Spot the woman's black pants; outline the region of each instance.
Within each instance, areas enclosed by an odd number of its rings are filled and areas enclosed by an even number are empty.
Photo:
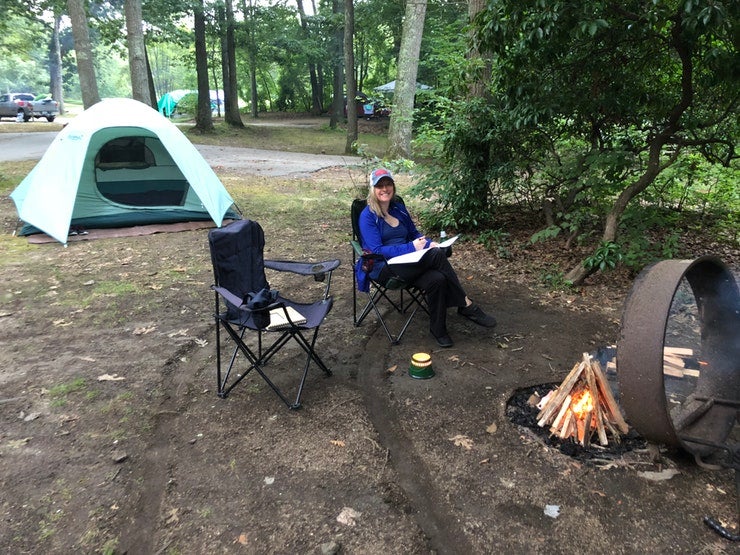
[[[412,264],[387,265],[380,271],[379,280],[382,284],[394,275],[419,288],[424,292],[430,314],[430,331],[436,338],[447,334],[446,321],[447,308],[466,306],[466,294],[455,271],[450,264],[444,249],[433,248],[424,254],[420,261]]]

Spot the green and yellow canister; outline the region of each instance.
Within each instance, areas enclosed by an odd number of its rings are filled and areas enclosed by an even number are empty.
[[[427,379],[434,376],[434,369],[433,371],[431,356],[426,353],[417,353],[412,356],[411,363],[409,367],[409,374],[412,378],[421,379]]]

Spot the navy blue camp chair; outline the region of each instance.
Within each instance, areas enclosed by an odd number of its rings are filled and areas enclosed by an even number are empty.
[[[340,264],[339,259],[316,263],[264,260],[263,255],[265,242],[263,229],[257,222],[245,219],[236,221],[224,227],[210,230],[208,238],[214,274],[216,342],[218,395],[224,399],[234,387],[254,369],[290,409],[300,408],[301,396],[311,362],[314,362],[328,377],[332,373],[314,350],[320,326],[331,309],[333,301],[329,294],[332,273]],[[289,399],[278,386],[274,375],[279,368],[272,368],[270,378],[266,369],[268,362],[291,340],[298,344],[307,355],[294,400]],[[326,283],[321,297],[313,303],[297,303],[270,289],[265,273],[265,268],[277,271],[309,276]],[[222,361],[222,355],[230,352],[228,364]],[[227,337],[222,337],[221,329],[226,332]]]

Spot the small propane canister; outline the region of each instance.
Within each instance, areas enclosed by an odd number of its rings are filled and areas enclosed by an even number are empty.
[[[434,369],[433,371],[431,356],[426,353],[417,353],[412,356],[411,363],[409,367],[409,374],[412,378],[421,379],[427,379],[434,376]]]

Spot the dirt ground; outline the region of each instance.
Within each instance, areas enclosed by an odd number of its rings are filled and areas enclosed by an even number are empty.
[[[737,506],[733,471],[703,469],[687,455],[661,448],[658,458],[647,448],[593,464],[574,459],[543,443],[532,431],[509,423],[505,404],[517,389],[561,380],[583,353],[617,341],[621,307],[630,282],[601,280],[574,292],[552,293],[535,285],[535,272],[525,259],[503,260],[473,242],[459,242],[453,260],[471,296],[495,313],[500,325],[492,330],[479,328],[450,312],[449,327],[456,346],[440,351],[429,337],[425,316],[420,316],[399,345],[392,346],[372,317],[357,328],[353,326],[348,222],[328,221],[308,230],[281,229],[279,221],[266,228],[270,258],[343,259],[332,283],[335,304],[321,331],[317,348],[334,373],[328,378],[312,367],[299,411],[289,411],[258,376],[249,376],[225,400],[216,397],[212,281],[205,230],[28,247],[21,237],[8,241],[0,265],[2,300],[0,307],[0,544],[4,553],[174,553],[325,553],[388,554],[459,553],[736,553],[737,546],[708,529],[701,520],[709,514],[737,531]],[[294,383],[302,359],[292,347],[270,366],[280,384]],[[431,352],[436,376],[427,380],[411,379],[407,370],[412,353]],[[320,285],[269,274],[272,286],[286,293],[299,285],[309,294],[318,293]],[[5,233],[14,227],[12,203],[5,197],[0,202]],[[313,173],[316,180],[342,180],[342,171],[331,169]],[[669,480],[657,480],[651,473],[670,469],[677,471]],[[548,505],[558,506],[557,516],[544,514]]]

